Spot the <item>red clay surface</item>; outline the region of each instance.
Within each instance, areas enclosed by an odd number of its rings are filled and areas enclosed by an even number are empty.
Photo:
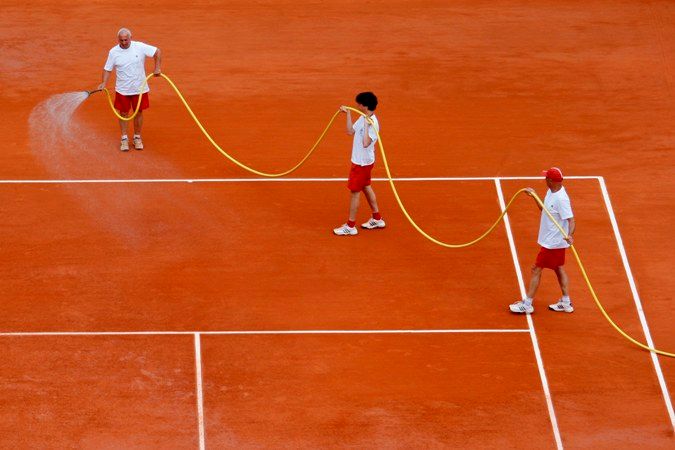
[[[205,383],[204,400],[208,441],[215,448],[476,448],[486,444],[501,448],[527,447],[548,448],[554,443],[528,334],[492,335],[435,335],[346,336],[207,336],[203,338],[204,377]],[[522,422],[521,433],[510,432],[514,418]]]
[[[0,316],[1,329],[14,331],[161,330],[227,330],[381,328],[523,328],[522,318],[503,314],[504,301],[518,294],[503,226],[482,245],[466,250],[464,254],[480,262],[482,273],[491,283],[470,282],[478,268],[456,253],[439,251],[430,243],[413,233],[393,204],[393,198],[382,182],[377,184],[383,204],[391,205],[389,228],[338,241],[331,230],[346,213],[332,208],[349,200],[345,181],[326,183],[270,183],[74,185],[22,185],[10,187],[16,193],[5,206],[15,234],[14,243],[8,243],[3,268],[13,281],[7,286],[5,307],[13,313]],[[410,208],[423,221],[431,224],[435,217],[469,216],[487,227],[500,212],[493,182],[402,184],[402,194],[441,202],[433,212]],[[433,233],[469,240],[472,233],[460,221],[446,220],[429,227]],[[36,234],[34,229],[44,223],[50,223],[50,233]],[[98,211],[91,199],[106,201],[106,211]],[[316,218],[296,221],[288,217],[302,217],[312,209]],[[250,207],[262,198],[276,199],[261,207]],[[318,217],[335,217],[317,226]],[[26,205],[44,205],[28,211]]]
[[[665,407],[650,358],[642,351],[627,351],[625,342],[607,323],[597,309],[570,254],[567,265],[572,279],[576,280],[572,288],[576,311],[574,317],[583,316],[583,320],[572,320],[567,316],[550,313],[542,308],[537,312],[535,322],[561,429],[570,432],[565,443],[574,448],[588,448],[606,445],[606,436],[596,430],[612,429],[612,438],[622,442],[621,446],[655,448],[668,447],[673,435],[653,418],[665,416]],[[642,337],[642,331],[598,184],[596,180],[567,181],[568,192],[572,199],[575,213],[579,218],[579,238],[576,243],[597,292],[610,315],[629,334]],[[522,207],[510,215],[523,273],[528,274],[538,248],[531,238],[538,221]],[[544,273],[543,286],[538,297],[540,307],[558,299],[554,274],[549,271]],[[505,193],[514,192],[520,185],[515,182],[505,182]],[[660,344],[665,348],[673,348],[675,342],[671,334]],[[675,380],[666,368],[665,375],[671,386]],[[652,327],[659,321],[650,320]]]
[[[40,144],[40,125],[31,130],[28,119],[33,108],[54,94],[94,88],[118,27],[129,26],[137,39],[162,47],[165,71],[177,83],[218,142],[244,162],[266,171],[286,170],[307,150],[335,109],[366,88],[379,94],[382,134],[395,176],[530,176],[554,164],[570,175],[604,175],[656,346],[674,352],[672,252],[673,158],[675,7],[671,2],[460,1],[303,3],[299,2],[150,2],[128,8],[85,1],[67,8],[40,1],[2,3],[0,99],[5,108],[0,179],[249,177],[209,146],[163,80],[152,81],[152,108],[146,113],[145,152],[119,153],[117,126],[100,93],[87,100],[74,115],[71,136]],[[3,234],[1,331],[82,331],[448,328],[527,328],[525,319],[507,314],[506,305],[518,298],[518,286],[503,226],[479,246],[465,250],[442,250],[417,235],[402,218],[385,183],[374,184],[389,228],[350,239],[334,239],[329,230],[346,219],[347,193],[342,182],[192,184],[0,185]],[[354,445],[364,447],[462,446],[485,447],[555,447],[529,335],[204,337],[206,447]],[[194,377],[194,354],[189,337],[0,337],[3,360],[0,380],[2,447],[194,448],[198,445]],[[534,320],[565,448],[673,448],[675,440],[649,354],[631,346],[603,321],[570,260],[575,314],[558,316],[544,309],[557,296],[553,275],[546,273]],[[578,222],[577,243],[598,293],[610,312],[629,333],[644,339],[597,180],[567,182]],[[493,183],[487,182],[401,182],[401,192],[415,218],[434,234],[448,241],[465,241],[481,232],[499,212]],[[301,177],[345,177],[350,143],[338,122],[314,157],[294,175]],[[526,274],[534,255],[538,213],[529,199],[517,203],[511,218],[521,265]],[[162,374],[173,383],[133,388],[144,372]],[[664,375],[673,397],[675,361],[661,357]],[[531,183],[543,194],[542,182],[503,181],[506,196]],[[271,406],[280,398],[290,399],[287,415]],[[452,415],[454,401],[465,414]],[[124,354],[148,356],[124,361]],[[294,422],[279,432],[285,418]],[[368,218],[363,204],[359,220]]]
[[[195,369],[192,336],[124,336],[109,337],[85,336],[39,337],[3,337],[3,363],[0,367],[0,406],[0,448],[95,448],[99,449],[130,448],[188,448],[197,446],[198,440],[195,392]]]

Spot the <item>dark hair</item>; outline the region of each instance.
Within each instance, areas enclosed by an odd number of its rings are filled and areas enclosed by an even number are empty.
[[[357,103],[366,107],[371,111],[375,111],[378,104],[378,100],[374,93],[370,92],[362,92],[357,95],[355,99]]]

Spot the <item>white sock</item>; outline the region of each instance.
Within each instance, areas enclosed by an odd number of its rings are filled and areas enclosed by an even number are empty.
[[[533,302],[533,299],[528,297],[525,297],[522,302],[529,306],[531,306]]]
[[[127,134],[123,134],[125,135],[122,135],[121,139],[123,140],[128,139],[128,138]]]
[[[569,296],[567,296],[563,295],[561,299],[563,303],[571,303],[571,300]]]
[[[134,138],[136,139],[137,138],[141,138],[141,135],[139,134],[134,134]]]

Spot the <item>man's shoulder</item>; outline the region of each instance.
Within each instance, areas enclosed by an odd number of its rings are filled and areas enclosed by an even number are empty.
[[[564,188],[558,191],[557,191],[553,197],[553,200],[557,203],[562,206],[566,206],[565,205],[569,206],[571,203],[570,199],[567,193],[564,189]]]
[[[132,41],[131,43],[135,48],[142,49],[151,48],[155,48],[155,47],[151,45],[141,41]]]
[[[375,114],[373,114],[368,118],[377,126],[379,126],[379,121]],[[364,116],[360,116],[358,120],[364,125],[366,120]]]
[[[560,190],[560,198],[565,200],[569,201],[569,196],[565,188],[563,186]]]

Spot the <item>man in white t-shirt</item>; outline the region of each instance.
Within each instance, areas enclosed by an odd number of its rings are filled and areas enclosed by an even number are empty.
[[[533,300],[539,286],[542,272],[544,268],[552,269],[556,275],[562,292],[562,296],[557,303],[549,305],[550,310],[569,313],[574,311],[568,290],[568,277],[563,266],[565,262],[565,251],[573,242],[572,236],[575,231],[576,225],[571,206],[570,200],[565,189],[562,185],[563,177],[561,170],[555,166],[543,172],[549,189],[543,202],[557,223],[561,225],[567,237],[564,236],[537,202],[537,206],[542,210],[538,238],[538,243],[541,247],[540,251],[532,268],[532,276],[526,298],[510,305],[510,310],[515,313],[521,313],[529,314],[534,311]],[[532,196],[534,192],[533,188],[528,188],[528,195]]]
[[[138,151],[143,149],[141,134],[143,122],[143,110],[149,108],[149,88],[145,82],[146,75],[145,70],[145,58],[154,58],[154,76],[161,76],[161,52],[159,48],[137,41],[132,41],[130,30],[123,28],[118,31],[118,44],[110,50],[102,73],[102,82],[98,87],[99,91],[105,87],[113,69],[116,71],[116,81],[114,106],[119,111],[121,116],[128,117],[129,111],[134,112],[138,104],[139,98],[141,102],[138,113],[134,118],[134,146]],[[127,134],[127,121],[119,119],[122,137],[121,138],[120,150],[129,151],[129,140]]]
[[[379,211],[375,194],[371,186],[371,174],[375,159],[375,145],[379,128],[379,122],[374,113],[378,103],[377,97],[371,92],[361,92],[356,97],[357,109],[366,115],[373,122],[373,126],[362,116],[353,124],[350,111],[344,106],[340,106],[340,111],[346,114],[346,133],[353,136],[351,160],[351,168],[347,186],[350,191],[350,207],[348,221],[341,226],[334,229],[334,234],[342,236],[358,235],[356,225],[356,215],[360,200],[360,193],[363,192],[372,210],[372,217],[360,226],[365,229],[376,229],[385,227],[385,223]]]

